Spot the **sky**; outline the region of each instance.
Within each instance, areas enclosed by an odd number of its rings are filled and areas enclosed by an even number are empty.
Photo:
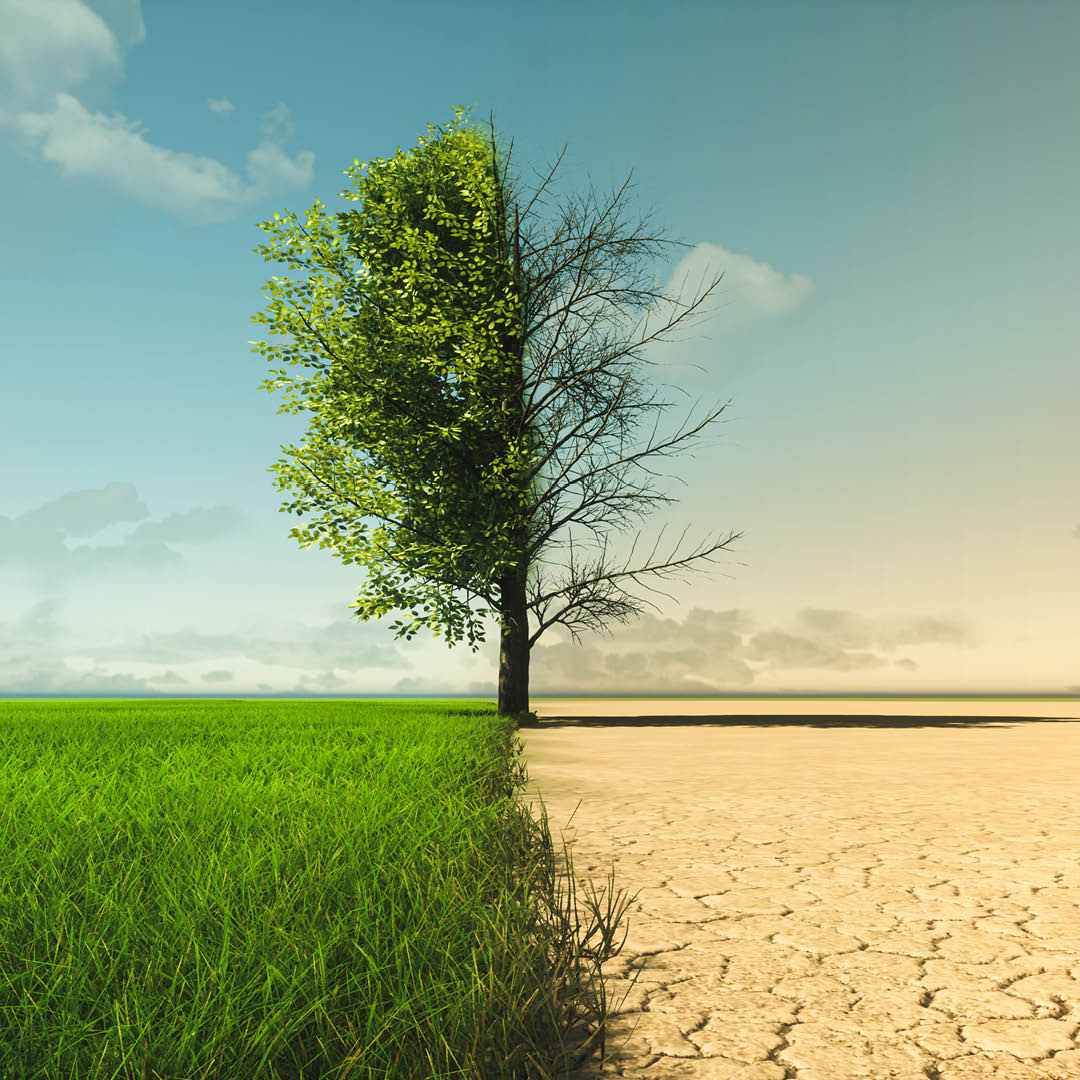
[[[672,387],[659,431],[672,434],[728,402],[688,453],[651,460],[671,498],[611,545],[608,565],[622,567],[631,546],[681,556],[734,532],[742,535],[697,572],[628,587],[645,613],[605,634],[548,629],[532,649],[531,695],[1080,694],[1080,459],[1076,178],[1080,170],[1080,6],[1074,2],[857,2],[381,3],[263,0],[139,4],[139,0],[0,0],[0,195],[7,207],[0,246],[0,696],[495,695],[499,639],[494,615],[479,653],[421,632],[395,641],[392,615],[363,623],[350,610],[364,572],[287,535],[310,519],[284,513],[271,466],[306,435],[309,415],[277,413],[283,397],[258,388],[272,366],[250,342],[285,343],[252,319],[271,301],[264,285],[291,270],[256,253],[273,213],[348,210],[346,168],[410,148],[461,103],[513,144],[511,171],[531,193],[566,147],[540,220],[552,227],[562,206],[590,194],[608,198],[632,173],[624,214],[684,243],[644,265],[670,296],[689,302],[721,271],[725,278],[694,319],[642,351],[655,384]],[[648,446],[652,414],[633,445]]]

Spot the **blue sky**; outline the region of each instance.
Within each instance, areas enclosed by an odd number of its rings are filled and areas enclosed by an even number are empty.
[[[661,234],[686,242],[649,267],[671,295],[690,301],[716,272],[726,276],[702,316],[644,352],[656,382],[678,386],[660,429],[669,433],[724,400],[732,403],[690,454],[654,460],[674,498],[643,523],[638,553],[664,529],[663,555],[689,524],[681,554],[731,530],[744,535],[703,572],[633,590],[661,608],[575,644],[556,626],[533,648],[532,693],[1080,693],[1080,513],[1077,334],[1080,5],[1073,3],[612,3],[572,4],[261,2],[139,4],[138,0],[0,0],[0,193],[7,208],[0,251],[4,334],[0,374],[0,695],[495,693],[497,623],[478,654],[422,633],[396,642],[387,619],[362,624],[350,612],[361,571],[295,542],[269,467],[306,434],[306,416],[276,413],[281,397],[257,388],[271,366],[248,342],[279,339],[250,319],[270,301],[262,286],[289,270],[254,253],[274,212],[347,209],[345,168],[407,149],[462,102],[514,143],[512,170],[529,193],[566,145],[543,222],[574,196],[609,195],[634,171],[623,205],[630,223],[650,212]],[[611,548],[612,563],[630,550],[632,531]]]

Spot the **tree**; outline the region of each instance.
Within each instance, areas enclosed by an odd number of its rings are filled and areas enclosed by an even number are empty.
[[[548,243],[535,243],[521,227],[561,162],[560,158],[522,212],[496,139],[465,123],[460,105],[453,125],[429,129],[415,150],[346,170],[356,191],[338,193],[364,207],[336,214],[339,229],[329,226],[317,199],[304,229],[291,214],[257,226],[285,240],[254,251],[313,271],[306,285],[272,277],[270,313],[251,317],[296,340],[296,348],[253,342],[258,351],[312,367],[316,376],[296,381],[279,368],[259,386],[268,390],[299,384],[278,412],[312,411],[308,437],[299,447],[281,446],[295,459],[274,464],[280,490],[291,486],[301,494],[281,512],[325,511],[309,528],[290,530],[305,548],[314,543],[370,571],[353,608],[361,620],[408,609],[412,620],[390,624],[407,641],[425,624],[452,647],[466,635],[474,653],[484,639],[483,616],[496,613],[501,627],[498,714],[523,718],[528,712],[531,646],[552,625],[593,630],[641,611],[618,581],[668,573],[710,556],[743,534],[736,534],[683,558],[627,570],[608,570],[606,523],[623,521],[642,504],[673,499],[624,481],[628,469],[693,437],[727,408],[724,404],[687,432],[638,452],[597,463],[592,447],[617,436],[620,455],[640,413],[672,404],[644,399],[627,361],[702,304],[724,275],[661,329],[635,342],[590,338],[601,314],[583,314],[585,300],[616,308],[675,300],[618,277],[634,259],[672,241],[619,232],[622,222],[611,216],[630,179],[593,221],[571,208]],[[563,530],[576,523],[604,541],[598,563],[576,567],[571,534],[567,581],[549,589],[541,572],[543,553]],[[381,519],[370,533],[364,518]],[[539,625],[529,634],[528,612]],[[571,509],[563,501],[577,488]]]

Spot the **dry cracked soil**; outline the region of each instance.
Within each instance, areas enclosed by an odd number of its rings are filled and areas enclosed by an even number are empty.
[[[638,981],[608,1025],[605,1063],[585,1066],[577,1076],[692,1080],[1080,1080],[1080,702],[533,701],[541,725],[519,730],[529,780],[523,799],[543,798],[562,871],[560,834],[571,849],[576,880],[602,890],[614,865],[616,891],[639,892],[615,934],[624,949],[602,967],[607,999],[617,1005],[640,968]],[[587,924],[590,912],[577,885],[577,917]]]

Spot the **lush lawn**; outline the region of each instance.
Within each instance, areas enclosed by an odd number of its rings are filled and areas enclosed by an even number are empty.
[[[7,1080],[267,1080],[564,1077],[576,1061],[602,1049],[606,1007],[598,965],[616,952],[610,892],[606,922],[593,895],[594,922],[579,941],[572,905],[572,862],[564,848],[570,898],[561,906],[546,813],[536,822],[514,796],[526,779],[512,720],[500,720],[491,701],[70,701],[0,703],[0,1075]]]

